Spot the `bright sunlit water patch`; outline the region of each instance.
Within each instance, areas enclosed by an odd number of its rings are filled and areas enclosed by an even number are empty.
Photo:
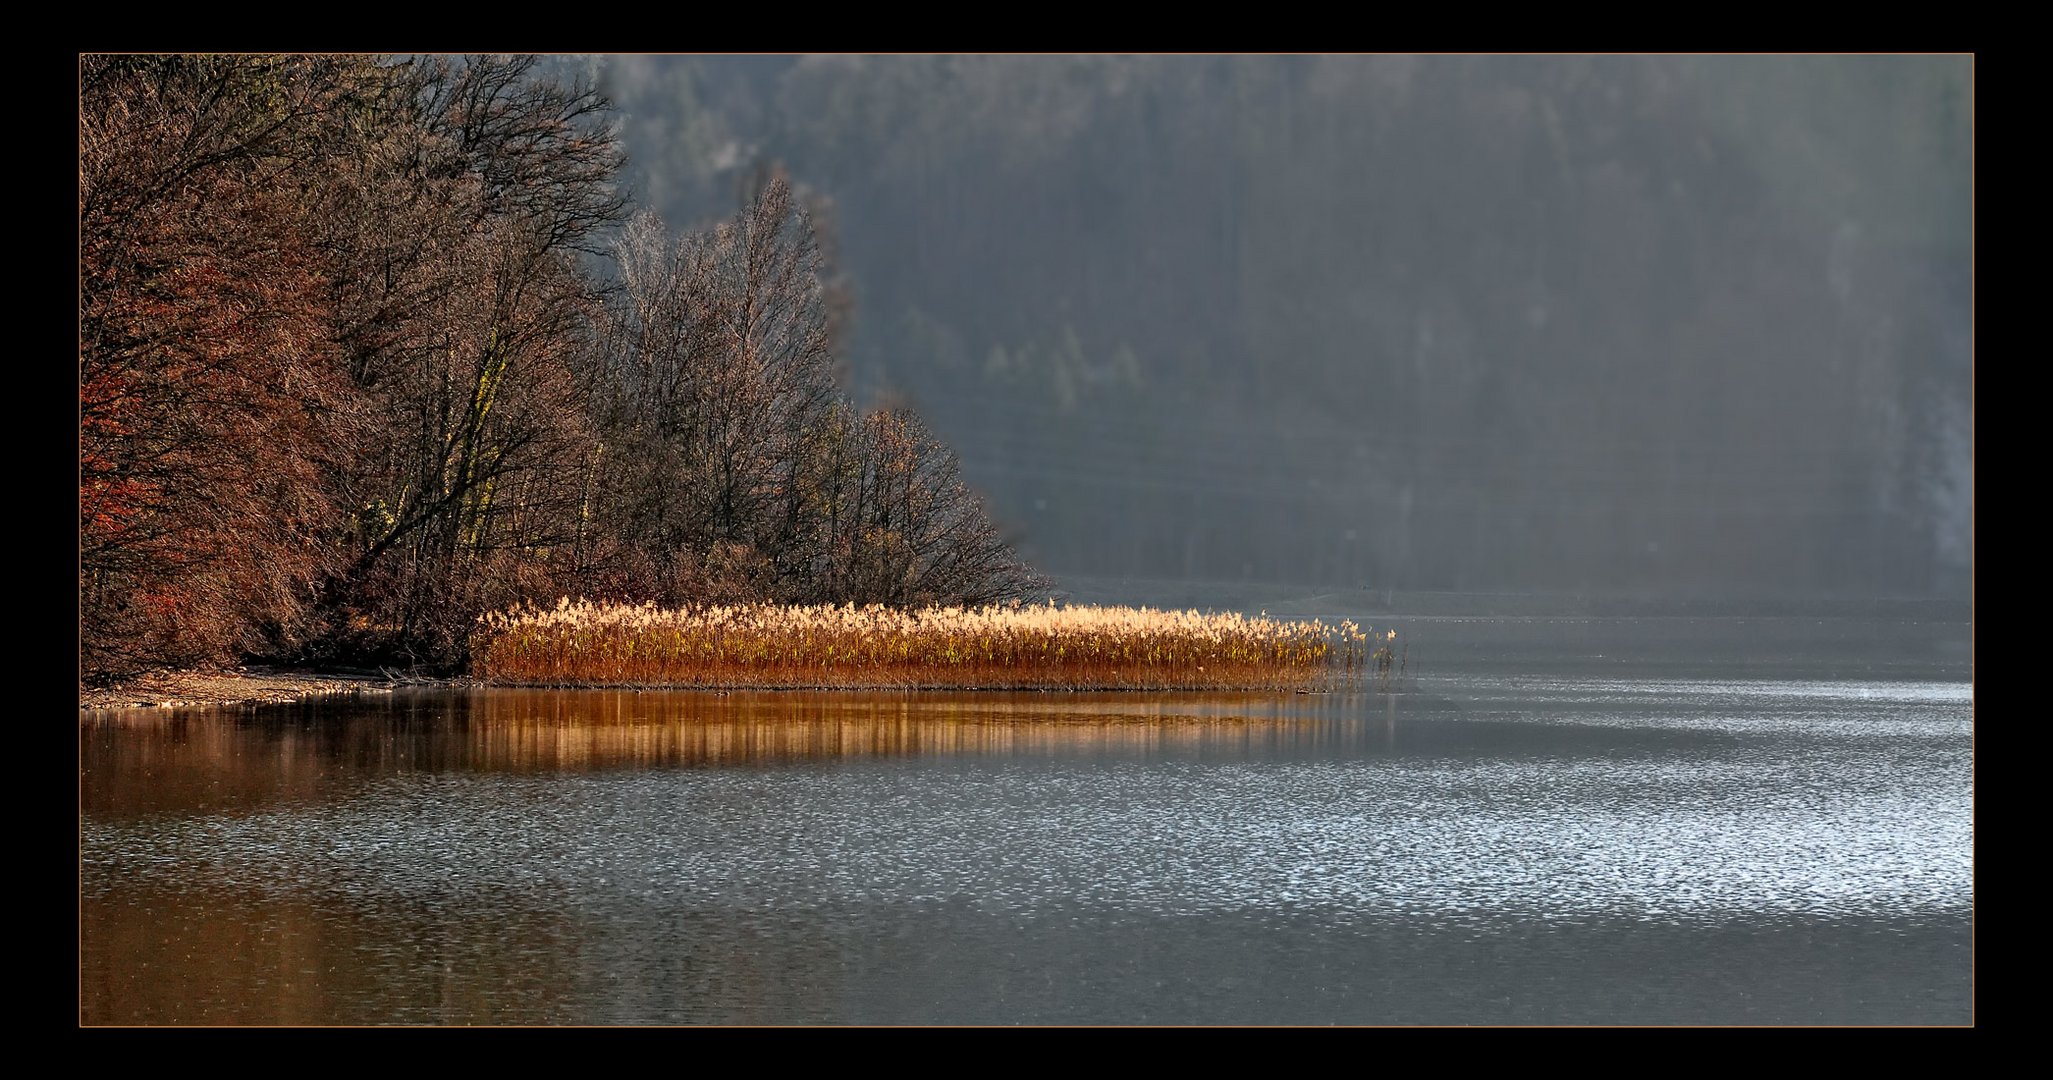
[[[88,823],[84,848],[89,890],[114,888],[125,871],[185,866],[225,889],[347,898],[416,898],[487,909],[506,898],[631,898],[693,906],[795,909],[942,900],[1028,913],[1078,906],[1176,913],[1313,908],[1332,920],[1625,917],[1687,923],[1764,915],[1879,915],[1915,908],[1963,908],[1971,901],[1971,813],[1881,760],[1840,765],[1829,778],[1803,762],[1576,762],[1541,758],[1507,762],[1386,761],[912,768],[896,763],[834,769],[639,772],[537,777],[409,776],[342,803],[234,817],[155,821],[114,828]]]
[[[1740,680],[1716,681],[1681,679],[1593,679],[1467,677],[1460,682],[1470,693],[1485,694],[1494,690],[1524,698],[1538,692],[1566,700],[1592,701],[1673,698],[1712,703],[1782,702],[1808,700],[1894,704],[1972,705],[1973,683],[1961,681]]]

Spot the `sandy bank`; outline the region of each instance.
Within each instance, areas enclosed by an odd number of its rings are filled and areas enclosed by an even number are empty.
[[[103,688],[81,688],[80,711],[116,709],[189,707],[289,702],[312,697],[346,694],[387,693],[402,685],[442,685],[438,681],[376,675],[342,674],[250,667],[217,672],[167,671],[145,673]]]

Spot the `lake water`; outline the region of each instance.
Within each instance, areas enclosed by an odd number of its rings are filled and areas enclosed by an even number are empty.
[[[81,722],[81,1020],[88,1024],[1964,1024],[1973,1022],[1973,710],[1968,623],[1897,618],[1444,618],[1387,619],[1412,643],[1408,675],[1392,689],[1321,695],[431,692],[273,708],[89,714]]]

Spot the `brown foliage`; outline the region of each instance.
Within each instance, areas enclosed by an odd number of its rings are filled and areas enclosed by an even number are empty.
[[[300,79],[266,61],[202,60],[187,64],[89,60],[81,103],[80,583],[86,669],[116,671],[150,664],[215,662],[287,637],[313,598],[313,584],[330,551],[324,529],[334,511],[326,481],[350,418],[336,366],[323,259],[298,205],[282,181],[310,164],[296,156],[316,137],[321,115],[349,92],[348,66],[326,64],[321,78]]]
[[[292,649],[309,631],[384,639],[397,654],[445,664],[459,660],[468,619],[485,606],[527,595],[572,520],[587,401],[580,375],[593,295],[574,251],[622,205],[609,180],[619,161],[597,94],[534,77],[532,59],[483,57],[395,64],[348,57],[88,57],[81,66],[81,602],[86,673],[227,660],[240,651]]]
[[[610,181],[621,163],[602,97],[537,75],[533,59],[489,57],[392,62],[348,57],[89,57],[82,63],[80,457],[82,676],[102,678],[151,666],[221,663],[243,654],[372,657],[447,669],[462,664],[479,613],[567,592],[666,603],[792,598],[961,603],[1015,597],[1037,587],[954,478],[952,459],[905,413],[855,418],[833,389],[831,338],[844,309],[807,214],[781,176],[770,175],[736,219],[673,243],[653,219],[631,223],[614,246],[623,278],[611,302],[580,260],[625,205]]]

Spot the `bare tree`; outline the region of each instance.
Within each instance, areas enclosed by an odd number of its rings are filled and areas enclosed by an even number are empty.
[[[660,223],[650,216],[632,221],[615,246],[624,281],[611,324],[609,354],[619,387],[614,430],[626,453],[614,456],[611,472],[615,529],[632,538],[665,569],[664,599],[676,601],[703,579],[745,572],[759,592],[804,572],[796,557],[807,531],[800,491],[805,448],[834,398],[829,313],[821,255],[787,182],[778,178],[733,221],[667,243]]]
[[[446,665],[460,660],[469,621],[482,607],[512,599],[518,582],[545,579],[557,548],[567,553],[578,532],[585,458],[594,445],[586,424],[595,293],[578,260],[595,231],[617,218],[625,203],[611,182],[621,160],[601,97],[591,88],[536,78],[533,58],[472,57],[460,62],[432,58],[410,68],[408,105],[415,116],[396,143],[394,183],[411,192],[401,206],[425,211],[410,248],[367,251],[385,264],[359,276],[371,282],[352,370],[385,424],[370,440],[385,450],[360,477],[358,552],[337,590],[339,603],[416,658]]]
[[[1049,582],[1023,564],[975,495],[961,482],[955,457],[908,408],[894,407],[872,412],[853,424],[855,454],[838,475],[852,479],[838,500],[833,547],[837,598],[905,607],[932,604],[979,604],[1031,597],[1047,590]]]
[[[607,470],[607,535],[631,541],[612,550],[607,592],[631,591],[638,574],[665,603],[734,596],[821,602],[978,602],[1032,594],[1044,586],[1018,560],[957,476],[952,455],[906,410],[860,416],[835,390],[832,373],[836,296],[810,220],[781,174],[770,173],[744,211],[710,231],[669,242],[653,215],[632,221],[615,246],[624,285],[613,307],[608,351],[619,389],[610,436],[622,449]]]

